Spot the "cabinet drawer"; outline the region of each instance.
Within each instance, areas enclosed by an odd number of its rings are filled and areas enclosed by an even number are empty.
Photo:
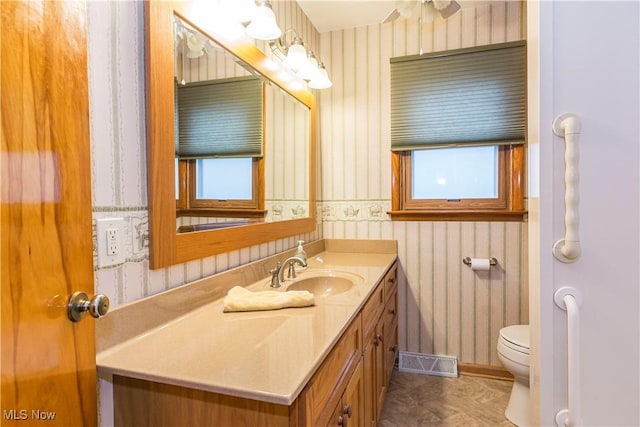
[[[384,306],[384,286],[378,285],[374,292],[369,298],[362,311],[363,327],[365,340],[369,337],[375,326],[379,318]]]
[[[323,426],[328,424],[334,410],[340,401],[346,382],[358,363],[362,353],[362,337],[360,324],[360,319],[356,318],[337,343],[313,376],[302,395],[304,400],[302,404],[303,410],[301,425],[310,426]]]
[[[390,296],[385,305],[384,310],[382,317],[385,324],[385,329],[390,330],[392,325],[397,322],[397,291]]]
[[[384,297],[387,301],[391,295],[396,291],[397,287],[397,261],[390,269],[385,276],[384,281]]]

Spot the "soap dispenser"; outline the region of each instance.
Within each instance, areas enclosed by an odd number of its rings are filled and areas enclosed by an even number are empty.
[[[299,240],[298,243],[297,251],[295,255],[295,256],[301,258],[306,264],[307,260],[307,255],[302,246],[304,242],[303,240]]]

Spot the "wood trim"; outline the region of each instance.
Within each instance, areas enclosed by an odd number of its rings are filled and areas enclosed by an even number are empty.
[[[175,156],[173,109],[174,103],[167,98],[175,96],[173,79],[167,78],[165,74],[173,68],[173,32],[166,29],[172,28],[173,8],[170,2],[158,2],[147,0],[145,4],[145,56],[147,88],[146,92],[147,118],[147,165],[149,208],[149,231],[151,243],[149,252],[151,268],[156,268],[172,265],[174,257],[176,234],[175,201],[173,173],[168,173],[167,167],[172,169]]]
[[[516,212],[504,210],[493,210],[481,211],[461,210],[459,211],[445,210],[419,211],[416,210],[412,211],[388,211],[387,214],[391,216],[392,220],[401,221],[521,221],[526,221],[527,217],[527,211]]]
[[[401,211],[401,188],[403,185],[401,182],[401,174],[402,154],[399,152],[391,152],[391,173],[392,177],[391,194],[391,207],[392,211]]]
[[[176,217],[213,217],[236,218],[246,218],[247,222],[256,221],[256,217],[262,219],[267,214],[267,210],[244,209],[240,208],[220,209],[198,208],[194,208],[190,209],[180,209],[176,211]]]
[[[449,210],[453,211],[462,210],[491,210],[506,209],[510,198],[510,186],[506,185],[506,176],[510,175],[508,167],[511,164],[506,160],[510,159],[509,151],[509,147],[501,146],[498,149],[498,157],[497,161],[498,167],[497,177],[498,185],[498,197],[491,199],[464,199],[456,201],[452,201],[445,199],[412,199],[412,161],[411,151],[405,152],[401,157],[402,189],[401,188],[402,205],[404,210]]]
[[[255,45],[244,42],[226,40],[223,35],[203,30],[204,24],[194,2],[174,2],[145,0],[145,21],[147,104],[147,143],[150,249],[150,268],[156,269],[295,235],[314,231],[316,227],[316,156],[317,116],[315,96],[308,90],[297,89],[279,76],[280,69],[268,69],[266,57]],[[176,208],[174,172],[175,146],[174,142],[173,107],[174,88],[173,75],[173,42],[172,21],[174,13],[179,17],[241,59],[309,108],[310,112],[309,157],[309,218],[265,223],[237,228],[204,231],[177,235],[176,230]]]
[[[184,209],[188,209],[189,205],[189,198],[191,182],[190,175],[191,165],[192,161],[188,160],[184,160],[182,161],[178,161],[178,193],[176,201],[176,210]]]
[[[526,221],[527,212],[524,207],[524,163],[525,149],[523,145],[499,146],[499,199],[490,201],[482,200],[463,200],[460,205],[454,207],[451,203],[445,200],[421,201],[411,200],[411,152],[391,152],[392,175],[391,202],[392,209],[388,213],[392,220],[407,221]]]
[[[513,211],[525,211],[524,202],[525,180],[525,163],[524,159],[525,153],[525,149],[524,145],[519,145],[513,147],[510,151],[510,157],[511,179],[510,185],[511,189],[511,202],[510,209]]]
[[[458,363],[458,371],[460,375],[479,377],[509,381],[513,381],[514,379],[513,375],[504,368],[496,366],[475,364]]]
[[[171,234],[175,236],[175,243],[172,263],[182,263],[206,256],[216,254],[228,252],[243,247],[257,245],[269,241],[273,241],[291,235],[291,229],[300,230],[313,230],[315,226],[315,218],[304,218],[294,220],[255,224],[218,230],[201,231],[192,233],[176,234],[174,229]],[[216,233],[217,236],[226,236],[223,238],[211,238],[211,233]]]

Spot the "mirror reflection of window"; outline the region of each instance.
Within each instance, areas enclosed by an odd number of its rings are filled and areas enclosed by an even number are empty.
[[[237,222],[239,218],[265,222],[286,220],[309,216],[309,163],[310,113],[309,108],[262,76],[258,72],[186,23],[175,17],[174,69],[175,97],[174,101],[176,169],[176,208],[177,226],[196,223],[204,224],[228,221]],[[276,215],[276,206],[281,206],[283,215]]]
[[[196,162],[196,199],[227,200],[248,200],[252,199],[253,184],[252,173],[253,167],[251,158],[212,158],[208,159],[198,159]]]

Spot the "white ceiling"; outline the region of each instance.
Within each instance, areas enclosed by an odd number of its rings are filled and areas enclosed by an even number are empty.
[[[395,7],[396,0],[296,0],[304,12],[319,32],[324,32],[342,29],[359,27],[374,24],[381,23],[384,19]]]
[[[394,8],[399,1],[408,1],[406,0],[296,0],[304,12],[319,32],[324,32],[343,29],[347,29],[381,23]],[[492,2],[481,0],[458,0],[462,7],[474,7]],[[520,0],[505,0],[508,1],[522,1]]]

